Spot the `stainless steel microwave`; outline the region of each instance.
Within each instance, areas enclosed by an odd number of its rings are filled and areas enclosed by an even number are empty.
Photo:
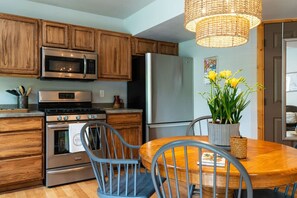
[[[41,47],[41,79],[51,79],[49,78],[58,79],[67,79],[90,80],[97,80],[97,54],[93,52],[89,52],[72,50],[53,48],[45,47]]]

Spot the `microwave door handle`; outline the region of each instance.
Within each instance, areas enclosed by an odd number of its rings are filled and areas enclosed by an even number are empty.
[[[86,76],[87,62],[86,56],[84,54],[84,71],[83,78],[87,77]]]

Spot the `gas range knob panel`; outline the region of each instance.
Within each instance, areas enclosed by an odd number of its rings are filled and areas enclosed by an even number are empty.
[[[80,120],[81,116],[77,115],[79,116],[76,116],[76,120]]]
[[[62,116],[57,116],[57,121],[61,121],[62,120]]]
[[[68,120],[68,116],[64,116],[63,118],[65,122],[66,121]]]

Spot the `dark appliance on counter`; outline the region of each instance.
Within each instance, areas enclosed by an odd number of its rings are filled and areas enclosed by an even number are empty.
[[[89,158],[84,150],[77,149],[82,146],[80,141],[79,134],[72,134],[71,128],[80,127],[85,123],[92,120],[99,120],[105,122],[106,120],[106,116],[105,112],[97,108],[92,108],[92,93],[89,91],[39,91],[38,109],[45,112],[45,185],[48,187],[78,181],[94,178],[95,177],[93,173]],[[96,137],[94,138],[98,145],[98,148],[105,149],[105,145],[100,142],[101,137]]]
[[[146,142],[158,138],[171,136],[184,135],[186,134],[186,128],[193,119],[194,115],[193,101],[193,59],[189,57],[183,57],[150,53],[146,53],[145,56],[133,56],[132,61],[132,81],[129,81],[127,87],[127,107],[143,109],[143,131],[145,139],[142,141]]]
[[[81,51],[64,49],[53,48],[45,47],[41,47],[41,74],[40,79],[67,79],[76,80],[74,79],[81,80],[97,80],[97,54],[94,52]]]

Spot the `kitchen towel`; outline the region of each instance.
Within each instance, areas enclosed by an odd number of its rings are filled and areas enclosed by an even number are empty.
[[[80,135],[81,128],[86,124],[84,123],[73,123],[69,124],[69,152],[72,153],[83,151],[85,151],[85,150],[81,142]]]

